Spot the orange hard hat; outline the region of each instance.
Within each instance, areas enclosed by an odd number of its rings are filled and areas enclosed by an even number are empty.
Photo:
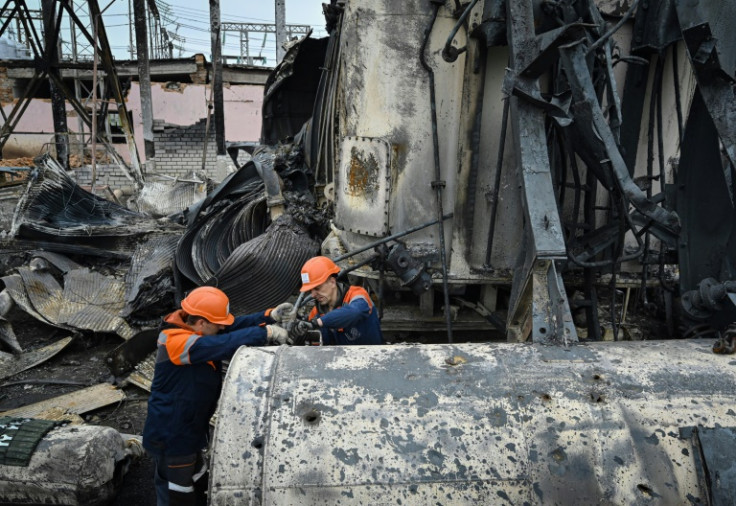
[[[234,322],[234,316],[230,314],[229,303],[229,299],[223,291],[217,288],[209,286],[203,286],[193,290],[181,301],[181,307],[187,314],[204,317],[210,322],[216,324],[229,325]]]
[[[305,292],[309,291],[325,282],[331,275],[340,273],[340,269],[332,260],[324,256],[318,256],[310,259],[305,263],[301,270],[301,279],[302,283],[301,292]]]

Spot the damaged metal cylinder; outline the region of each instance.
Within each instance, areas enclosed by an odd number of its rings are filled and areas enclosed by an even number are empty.
[[[734,448],[736,431],[722,425],[731,423],[736,374],[728,355],[712,355],[709,340],[601,343],[567,348],[512,343],[402,346],[241,348],[229,364],[211,449],[210,504],[312,505],[335,504],[492,504],[696,504],[734,497],[734,481],[713,478],[733,466],[733,452],[725,456],[719,448]]]

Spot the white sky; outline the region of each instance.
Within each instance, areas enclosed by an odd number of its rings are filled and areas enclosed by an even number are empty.
[[[202,53],[210,61],[209,4],[208,0],[156,0],[162,19],[162,25],[166,30],[183,38],[173,56],[186,58],[195,53]],[[114,57],[118,59],[131,59],[130,48],[131,35],[135,45],[135,33],[131,32],[129,12],[132,8],[133,0],[98,0]],[[220,0],[221,22],[271,24],[275,23],[275,0]],[[286,24],[313,25],[313,37],[326,37],[324,17],[322,13],[322,1],[329,4],[329,0],[285,0]],[[275,65],[275,36],[269,35],[264,44],[263,34],[251,34],[249,44],[251,56],[261,55],[267,58],[267,66]],[[235,56],[240,55],[241,45],[239,32],[225,32],[223,54]],[[62,52],[71,54],[68,16],[64,16],[62,38],[67,47],[62,46]],[[79,13],[82,21],[91,26],[84,1],[74,0],[74,5],[82,6],[85,11]],[[40,10],[40,0],[27,0],[28,8]],[[78,55],[85,53],[78,42]]]

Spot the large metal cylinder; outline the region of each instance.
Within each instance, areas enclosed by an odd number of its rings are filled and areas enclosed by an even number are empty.
[[[210,500],[215,505],[438,504],[682,504],[733,501],[734,439],[733,393],[736,389],[736,369],[732,357],[712,354],[709,340],[601,343],[564,348],[527,344],[478,344],[406,346],[241,348],[230,364],[220,403],[212,448]]]

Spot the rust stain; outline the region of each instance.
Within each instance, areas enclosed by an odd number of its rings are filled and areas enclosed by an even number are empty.
[[[370,154],[366,157],[364,153],[352,148],[350,163],[347,175],[348,179],[347,184],[347,193],[353,196],[372,196],[378,191],[378,163],[374,155]]]

